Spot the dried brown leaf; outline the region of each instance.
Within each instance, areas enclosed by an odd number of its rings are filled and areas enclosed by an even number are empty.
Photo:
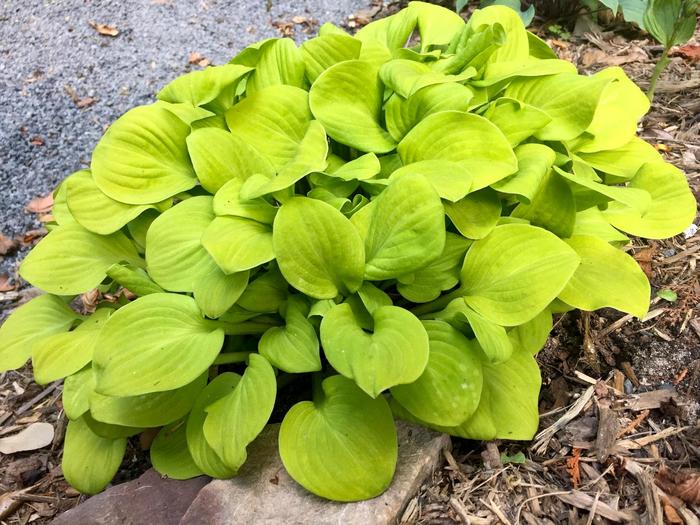
[[[15,290],[16,286],[9,283],[9,276],[6,274],[0,274],[0,292],[7,292]]]
[[[700,472],[692,471],[684,471],[674,472],[664,466],[662,466],[656,476],[655,482],[659,487],[670,495],[678,497],[687,503],[696,505],[700,504]]]
[[[51,424],[44,422],[38,422],[30,425],[18,433],[6,437],[0,438],[0,452],[4,454],[10,454],[22,451],[26,451],[35,450],[51,444],[54,436],[54,430]]]
[[[115,37],[119,34],[119,30],[114,25],[94,22],[95,21],[90,21],[89,24],[95,31],[101,35]]]
[[[25,208],[26,211],[32,213],[41,214],[50,212],[53,206],[53,197],[52,193],[42,197],[37,197],[33,199],[29,202]]]
[[[670,54],[672,56],[679,56],[693,63],[700,62],[700,44],[687,44],[678,47],[672,50]]]
[[[40,136],[35,136],[30,139],[29,143],[34,146],[41,146],[45,145],[45,140]]]
[[[92,97],[86,97],[80,99],[76,101],[76,106],[81,109],[84,108],[91,106],[97,101],[97,99]]]
[[[0,256],[2,256],[13,253],[17,247],[17,242],[14,240],[7,237],[0,233]]]
[[[205,58],[201,53],[197,52],[191,52],[188,57],[188,64],[195,65],[201,67],[207,67],[210,63],[209,59]]]

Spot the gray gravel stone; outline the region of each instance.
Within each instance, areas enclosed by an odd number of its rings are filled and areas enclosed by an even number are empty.
[[[385,493],[371,500],[345,504],[324,500],[309,493],[290,478],[283,466],[277,450],[278,425],[270,425],[250,447],[248,460],[237,477],[229,480],[214,480],[201,491],[181,520],[179,525],[236,525],[240,524],[281,525],[388,525],[394,523],[424,481],[441,462],[442,449],[451,445],[449,437],[426,429],[398,422],[399,454],[397,469],[392,485]]]
[[[171,79],[189,70],[188,55],[196,51],[215,64],[225,63],[238,51],[254,41],[280,35],[271,23],[279,20],[288,21],[296,15],[337,23],[347,20],[347,16],[367,6],[370,0],[66,0],[0,0],[0,234],[13,236],[38,226],[33,216],[24,212],[24,206],[35,196],[48,193],[67,175],[88,165],[91,152],[106,126],[129,108],[152,101],[155,93]],[[115,25],[120,33],[115,38],[99,35],[88,23],[92,22]],[[0,260],[0,272],[12,273],[17,256]],[[79,100],[90,97],[98,99],[93,105],[80,109],[72,99],[70,93]],[[295,36],[299,41],[307,37],[297,25]],[[32,145],[34,137],[39,137],[44,145]]]

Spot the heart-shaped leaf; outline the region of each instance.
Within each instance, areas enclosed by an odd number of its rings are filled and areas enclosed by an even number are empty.
[[[285,468],[292,478],[308,490],[319,496],[336,501],[353,501],[371,498],[383,493],[391,482],[396,465],[398,450],[396,433],[390,408],[383,397],[373,399],[360,390],[353,382],[341,376],[333,376],[324,380],[316,402],[304,401],[293,406],[285,416],[280,430],[279,441],[280,455]]]
[[[372,207],[369,227],[365,236],[365,249],[366,257],[365,278],[372,280],[388,279],[420,269],[437,258],[444,248],[445,237],[444,212],[438,195],[425,177],[415,174],[408,174],[396,179],[376,199]]]
[[[474,243],[467,254],[461,274],[461,280],[467,304],[483,317],[500,326],[514,326],[528,321],[541,312],[561,291],[579,266],[580,258],[567,244],[546,230],[523,224],[508,224],[497,227],[485,238]]]
[[[328,204],[317,200],[301,197],[295,197],[284,204],[276,215],[273,227],[273,250],[282,274],[289,283],[302,292],[317,299],[334,298],[340,293],[351,293],[357,290],[361,284],[364,271],[364,250],[362,240],[350,221],[340,212]],[[299,224],[303,224],[304,228],[299,228]]]
[[[319,352],[319,344],[315,329],[308,320],[309,308],[305,301],[299,296],[289,296],[284,311],[285,327],[272,327],[265,332],[258,342],[258,350],[273,366],[289,373],[313,372],[321,370],[321,362]]]
[[[365,330],[348,303],[344,303],[334,307],[323,318],[320,332],[322,344],[326,357],[335,370],[356,382],[360,388],[372,397],[376,397],[385,390],[396,385],[410,383],[416,380],[425,369],[429,352],[428,335],[419,320],[407,310],[393,306],[383,306],[378,308],[371,314],[374,325],[371,330]]]
[[[481,239],[490,233],[497,224],[501,214],[501,202],[497,193],[488,187],[470,194],[455,202],[444,202],[445,212],[460,233],[465,237],[471,239]]]
[[[34,345],[39,341],[54,334],[68,331],[72,324],[80,318],[61,298],[50,295],[40,295],[15,310],[4,322],[0,328],[0,371],[4,372],[8,370],[21,367],[31,356]]]
[[[230,274],[249,270],[274,259],[272,232],[272,228],[268,225],[244,218],[229,216],[222,216],[214,218],[201,237],[201,243],[217,264],[225,273]]]
[[[213,322],[203,319],[194,299],[188,296],[162,293],[144,296],[121,308],[112,315],[101,331],[97,341],[93,364],[97,379],[97,391],[103,395],[118,396],[132,396],[175,389],[190,383],[202,374],[212,363],[222,347],[224,334]]]
[[[88,291],[96,287],[106,276],[107,269],[115,263],[125,261],[138,266],[144,265],[132,243],[123,233],[119,232],[104,236],[90,232],[76,223],[57,227],[38,243],[21,264],[20,273],[24,279],[33,285],[55,295],[74,295]]]
[[[458,425],[472,415],[477,408],[481,394],[483,378],[479,347],[447,323],[435,320],[422,322],[429,336],[430,351],[428,363],[422,375],[411,384],[395,386],[391,390],[392,396],[405,408],[418,418],[432,424],[446,426]]]
[[[194,187],[197,181],[184,143],[191,128],[172,113],[157,105],[136,107],[127,112],[111,125],[96,147],[92,156],[91,169],[95,183],[100,190],[113,199],[127,204],[149,204],[158,202]]]
[[[210,405],[206,409],[207,414],[204,424],[204,434],[207,442],[228,468],[236,472],[247,459],[247,447],[263,429],[272,412],[276,395],[276,381],[273,368],[265,358],[257,354],[251,354],[248,366],[242,377],[233,390]]]
[[[359,60],[349,60],[333,65],[321,74],[313,84],[309,93],[309,103],[313,113],[333,139],[341,143],[365,152],[384,153],[393,150],[396,144],[387,131],[382,128],[379,121],[382,101],[382,87],[377,68],[372,63]]]
[[[91,430],[83,418],[69,421],[67,426],[61,465],[61,469],[66,480],[75,488],[85,494],[95,494],[103,490],[110,482],[118,470],[123,458],[126,448],[126,438],[112,439],[100,437]]]
[[[171,479],[184,480],[199,476],[204,473],[195,463],[188,449],[185,421],[178,421],[160,429],[150,448],[150,457],[153,467],[161,474]]]

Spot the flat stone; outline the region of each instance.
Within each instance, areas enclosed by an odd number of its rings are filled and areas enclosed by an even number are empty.
[[[189,480],[177,480],[162,478],[154,469],[150,469],[137,479],[114,486],[99,494],[90,498],[80,505],[58,516],[51,524],[56,525],[168,525],[177,524],[199,492],[211,479],[203,475]]]
[[[319,525],[387,525],[394,522],[424,481],[441,462],[443,448],[452,446],[449,437],[419,427],[398,422],[399,451],[397,469],[392,485],[385,493],[371,500],[352,503],[340,503],[324,500],[308,492],[294,481],[285,471],[278,453],[277,444],[279,425],[270,425],[249,448],[248,460],[237,477],[229,480],[214,480],[202,489],[181,520],[179,525],[246,525],[250,524]]]

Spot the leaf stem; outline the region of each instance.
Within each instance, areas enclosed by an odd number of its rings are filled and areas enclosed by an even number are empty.
[[[665,47],[661,56],[655,65],[655,67],[652,75],[647,93],[647,96],[650,102],[653,102],[656,86],[661,74],[668,64],[669,62],[668,55],[671,47]]]
[[[222,328],[226,335],[242,335],[261,334],[268,330],[272,326],[276,326],[266,323],[253,322],[233,323],[217,320],[219,321],[213,321],[218,328]]]
[[[414,315],[418,317],[444,309],[452,300],[466,295],[467,291],[464,287],[460,286],[459,288],[430,302],[419,305],[410,310]]]
[[[240,352],[232,352],[219,354],[214,361],[213,365],[218,365],[236,363],[245,362],[248,358],[249,355],[254,352],[248,351],[244,351]]]

